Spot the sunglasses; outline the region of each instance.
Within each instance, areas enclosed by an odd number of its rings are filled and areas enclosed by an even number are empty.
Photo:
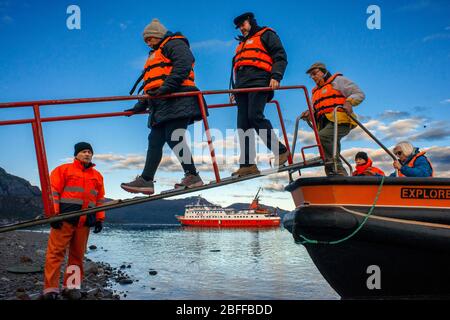
[[[398,151],[393,153],[397,156],[400,156],[404,153],[402,151]]]

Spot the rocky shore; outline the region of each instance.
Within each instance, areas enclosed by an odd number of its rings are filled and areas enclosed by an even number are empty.
[[[47,243],[48,233],[42,232],[35,232],[18,231],[0,234],[0,300],[39,300],[43,286],[43,272]],[[134,282],[130,278],[123,270],[125,268],[112,268],[109,264],[102,262],[96,262],[86,259],[85,264],[85,279],[82,284],[81,297],[82,300],[118,300],[121,296],[126,298],[126,292],[113,290],[112,288],[115,283],[125,284]]]

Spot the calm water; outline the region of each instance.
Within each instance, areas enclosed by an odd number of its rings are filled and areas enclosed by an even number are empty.
[[[190,228],[184,228],[177,226],[118,226],[106,228],[100,235],[91,234],[89,245],[94,244],[98,246],[97,250],[88,252],[89,259],[109,262],[114,267],[119,267],[123,264],[131,264],[131,268],[126,270],[131,277],[140,281],[129,285],[116,285],[114,289],[128,291],[126,299],[267,299],[339,299],[339,297],[321,276],[303,247],[295,244],[291,234],[285,229],[258,230],[254,229],[239,230]],[[155,270],[159,273],[154,276],[149,275],[150,268]]]

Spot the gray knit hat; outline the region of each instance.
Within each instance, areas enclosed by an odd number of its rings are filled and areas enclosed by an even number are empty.
[[[146,26],[143,32],[143,36],[144,40],[149,37],[161,38],[162,40],[168,31],[160,22],[157,18],[154,18],[151,23]]]

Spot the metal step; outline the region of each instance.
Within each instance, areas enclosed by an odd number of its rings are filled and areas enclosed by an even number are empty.
[[[176,196],[195,192],[214,188],[240,182],[262,177],[281,172],[294,172],[305,168],[322,166],[323,162],[321,158],[315,158],[308,160],[305,164],[302,162],[278,168],[274,168],[261,171],[259,174],[248,175],[243,177],[227,177],[218,182],[213,181],[202,186],[191,188],[181,188],[166,190],[156,195],[136,197],[135,198],[114,200],[98,207],[61,214],[48,218],[41,218],[29,220],[8,225],[0,226],[0,233],[7,232],[15,230],[34,226],[47,224],[58,221],[63,221],[72,218],[107,210],[111,210],[123,207],[129,206]]]

